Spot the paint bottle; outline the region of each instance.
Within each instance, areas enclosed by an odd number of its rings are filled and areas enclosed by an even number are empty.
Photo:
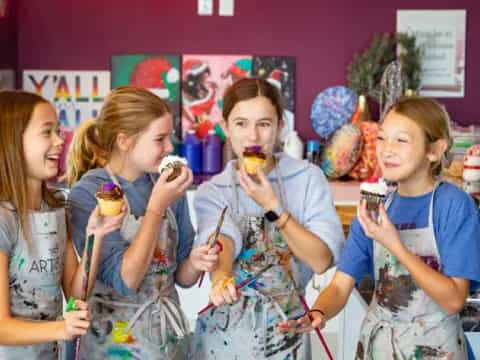
[[[215,174],[221,171],[222,161],[222,144],[220,138],[215,134],[215,130],[211,129],[208,133],[203,143],[202,154],[202,172],[206,174]]]
[[[191,129],[187,131],[183,148],[184,156],[187,159],[188,165],[194,174],[199,174],[202,170],[202,145],[200,140],[196,137],[195,130]]]

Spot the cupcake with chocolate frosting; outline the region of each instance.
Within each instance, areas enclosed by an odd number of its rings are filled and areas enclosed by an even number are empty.
[[[112,182],[107,182],[100,185],[97,190],[96,196],[100,210],[100,214],[103,216],[114,216],[118,215],[121,211],[122,207],[124,203],[123,193],[122,189]]]

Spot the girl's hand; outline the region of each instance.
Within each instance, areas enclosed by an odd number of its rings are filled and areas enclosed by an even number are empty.
[[[85,335],[90,325],[90,314],[88,310],[88,305],[86,302],[79,300],[75,300],[76,309],[65,313],[64,317],[63,340],[71,340],[75,337]]]
[[[118,230],[122,225],[123,219],[126,213],[126,205],[124,204],[121,211],[118,215],[114,216],[102,216],[99,209],[98,204],[95,208],[89,218],[86,230],[86,233],[89,234],[95,233],[97,236],[102,237],[107,234],[114,231]]]
[[[179,198],[184,195],[185,191],[189,188],[193,181],[193,175],[191,170],[186,166],[182,166],[180,175],[175,179],[167,183],[167,179],[174,169],[169,169],[163,172],[160,176],[153,188],[147,208],[149,208],[160,213],[161,213],[169,206]]]
[[[194,247],[190,253],[189,257],[192,265],[195,269],[195,270],[207,272],[211,272],[215,270],[217,266],[219,257],[219,247],[217,246],[212,247],[207,244],[195,247]]]
[[[403,246],[400,239],[398,232],[390,220],[384,208],[383,204],[379,204],[378,220],[373,219],[371,213],[367,209],[366,200],[362,199],[358,208],[357,209],[357,215],[359,222],[367,236],[382,244],[387,249],[394,253],[396,247]]]
[[[257,167],[257,176],[258,182],[254,181],[247,173],[243,164],[240,167],[240,172],[239,180],[240,184],[249,197],[250,197],[265,210],[271,210],[276,208],[279,206],[279,202],[277,198],[273,189],[272,185],[263,171],[260,167]]]
[[[315,311],[310,313],[313,318],[312,322],[307,314],[297,319],[295,319],[284,321],[279,322],[277,326],[278,331],[281,333],[291,332],[296,333],[303,333],[312,331],[315,328],[323,329],[326,323],[323,316],[319,313]]]
[[[232,281],[231,282],[232,278],[226,275],[218,277],[214,284],[212,285],[212,289],[210,293],[210,299],[213,304],[217,307],[226,304],[232,304],[238,300],[238,294],[235,288],[235,283],[236,282]]]

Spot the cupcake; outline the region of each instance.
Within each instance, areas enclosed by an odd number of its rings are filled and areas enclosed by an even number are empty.
[[[114,216],[118,215],[121,211],[124,202],[122,189],[110,181],[102,184],[98,187],[96,195],[100,211],[101,216]]]
[[[372,177],[361,183],[360,188],[360,193],[361,199],[365,199],[367,203],[367,210],[372,211],[378,211],[380,204],[384,201],[387,194],[388,189],[387,185],[384,180]]]
[[[251,146],[245,148],[243,154],[243,163],[245,167],[246,171],[249,175],[254,176],[257,174],[257,166],[261,167],[265,164],[267,157],[265,153],[262,150],[261,146]]]
[[[175,179],[180,175],[182,167],[187,165],[187,160],[184,158],[173,155],[168,155],[162,159],[161,163],[159,166],[158,170],[161,175],[164,171],[165,171],[171,168],[173,169],[173,171],[169,176],[167,179],[167,182],[173,181]]]

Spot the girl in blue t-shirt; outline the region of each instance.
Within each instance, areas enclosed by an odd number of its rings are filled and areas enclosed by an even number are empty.
[[[403,98],[391,108],[380,128],[377,143],[377,159],[386,180],[397,182],[398,190],[387,198],[385,205],[380,205],[377,215],[367,211],[365,199],[361,201],[336,273],[331,283],[318,297],[309,316],[280,323],[279,330],[305,332],[317,327],[321,328],[344,307],[354,287],[373,266],[375,281],[374,296],[363,323],[357,348],[357,359],[408,359],[413,358],[466,359],[465,340],[458,314],[464,304],[471,281],[480,281],[480,226],[474,203],[468,195],[451,184],[436,182],[451,143],[447,114],[443,107],[433,100],[419,97]]]

